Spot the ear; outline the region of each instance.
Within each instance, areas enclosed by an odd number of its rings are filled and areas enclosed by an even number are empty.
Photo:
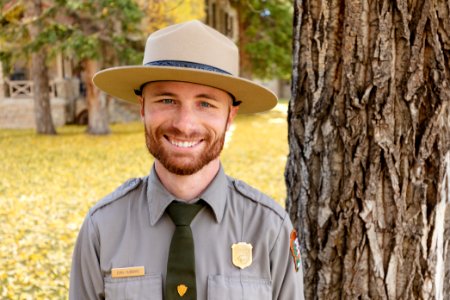
[[[236,116],[239,109],[239,106],[231,106],[230,109],[228,117],[226,129],[228,130],[232,123],[235,117]]]
[[[141,120],[144,121],[145,111],[145,102],[143,97],[141,96],[139,96],[137,97],[140,104],[140,112]]]

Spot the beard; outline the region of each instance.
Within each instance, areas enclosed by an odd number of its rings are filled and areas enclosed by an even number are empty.
[[[223,148],[225,139],[226,127],[222,134],[215,139],[212,132],[205,132],[204,134],[194,133],[187,136],[175,128],[157,128],[153,136],[151,129],[149,129],[144,124],[145,132],[146,146],[151,155],[156,159],[170,172],[177,175],[191,175],[196,173],[219,156]],[[200,154],[195,155],[177,154],[171,154],[164,146],[162,139],[166,139],[165,134],[169,134],[171,136],[182,136],[189,140],[197,140],[201,139],[206,145]]]

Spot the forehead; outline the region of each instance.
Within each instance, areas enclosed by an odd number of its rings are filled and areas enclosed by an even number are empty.
[[[143,88],[143,93],[152,95],[155,94],[163,94],[168,93],[172,94],[176,96],[189,96],[194,97],[205,96],[209,96],[213,97],[217,99],[231,100],[231,96],[226,92],[220,89],[204,85],[186,82],[174,81],[157,81],[151,82],[145,84]]]

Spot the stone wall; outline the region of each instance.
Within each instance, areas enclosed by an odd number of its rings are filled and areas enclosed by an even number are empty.
[[[264,81],[256,79],[251,79],[258,83],[264,86],[272,91],[277,95],[279,99],[285,99],[289,100],[291,98],[290,83],[290,82],[283,80],[276,80],[276,79],[268,81]]]
[[[140,115],[140,105],[136,103],[133,103],[115,99],[112,98],[108,105],[108,117],[110,123],[121,123],[132,122],[141,120]]]
[[[15,129],[19,128],[23,129],[28,128],[35,128],[35,120],[33,99],[18,99],[7,98],[3,99],[0,99],[0,128],[4,128]],[[55,127],[64,125],[66,120],[65,113],[65,103],[64,99],[58,98],[51,99],[52,116]]]

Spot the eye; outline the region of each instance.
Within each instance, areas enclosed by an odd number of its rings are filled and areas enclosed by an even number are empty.
[[[212,107],[214,106],[209,103],[204,101],[202,101],[201,103],[200,101],[200,106],[206,108]]]
[[[165,99],[159,100],[164,104],[174,104],[174,100],[172,99],[167,98]]]

